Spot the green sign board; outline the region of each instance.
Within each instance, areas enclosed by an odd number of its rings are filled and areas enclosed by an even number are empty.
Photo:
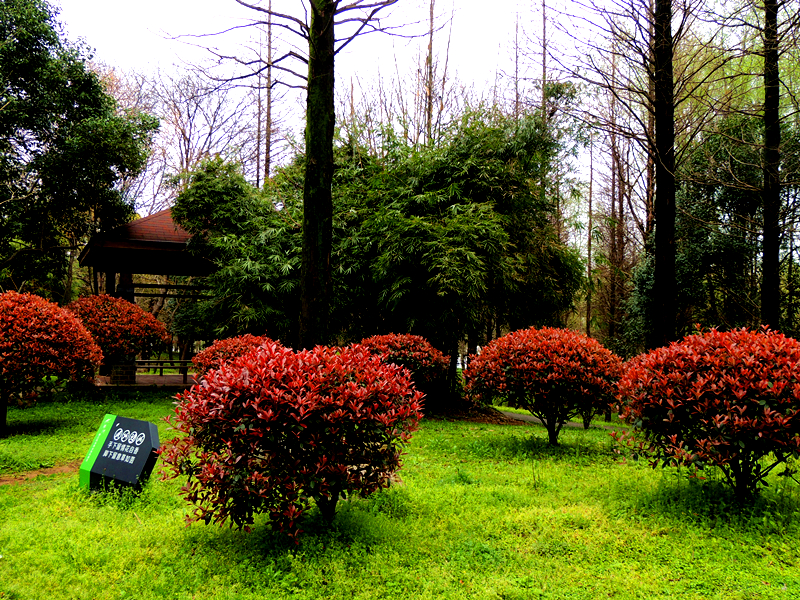
[[[79,486],[85,489],[104,489],[112,481],[125,486],[141,489],[141,485],[150,475],[158,458],[159,440],[156,426],[148,422],[106,414],[97,432],[79,471]]]

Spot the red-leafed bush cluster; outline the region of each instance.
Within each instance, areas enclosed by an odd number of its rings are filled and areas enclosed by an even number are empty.
[[[8,402],[28,403],[34,401],[42,387],[44,379],[53,376],[65,380],[93,380],[95,368],[102,360],[102,354],[89,333],[72,313],[38,296],[13,292],[0,293],[0,434],[5,429]]]
[[[229,519],[235,526],[248,528],[255,513],[267,513],[274,528],[296,539],[301,518],[313,498],[326,521],[333,518],[338,498],[354,492],[366,495],[388,485],[390,477],[400,466],[401,448],[419,422],[421,393],[414,390],[407,371],[396,365],[387,365],[363,347],[333,348],[319,347],[309,351],[295,352],[273,342],[269,342],[213,371],[180,397],[173,425],[184,435],[167,442],[161,455],[174,476],[189,476],[181,493],[197,506],[191,519],[222,524]]]
[[[366,346],[374,354],[381,356],[385,362],[397,364],[409,370],[415,383],[415,387],[426,395],[425,402],[426,408],[431,409],[437,407],[437,399],[441,399],[446,392],[446,381],[448,361],[445,355],[420,336],[409,334],[388,334],[372,336],[361,341],[361,345]]]
[[[112,364],[132,359],[142,352],[151,352],[157,350],[171,339],[164,325],[149,313],[138,306],[123,299],[103,294],[84,297],[69,304],[66,308],[74,313],[81,321],[103,351],[106,364]]]
[[[514,332],[490,342],[477,357],[472,358],[464,374],[468,393],[473,400],[483,403],[502,401],[511,406],[527,409],[547,427],[550,445],[557,445],[561,428],[570,418],[596,411],[606,411],[613,399],[614,386],[621,368],[621,360],[595,340],[571,330],[553,328],[530,329]]]
[[[645,438],[646,447],[659,462],[699,466],[717,465],[740,500],[751,497],[772,469],[790,457],[800,455],[800,342],[773,331],[764,330],[757,332],[741,329],[727,332],[713,331],[695,335],[631,360],[619,384],[619,397],[622,403],[621,416],[631,423]]]
[[[257,336],[246,334],[241,336],[218,340],[197,354],[192,360],[196,368],[198,378],[205,375],[208,371],[218,369],[221,365],[247,353],[259,346],[272,340],[264,336]]]

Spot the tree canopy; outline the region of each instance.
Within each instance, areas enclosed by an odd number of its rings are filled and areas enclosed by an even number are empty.
[[[93,232],[110,228],[127,221],[133,216],[133,199],[125,196],[123,182],[144,166],[150,134],[158,127],[155,119],[139,113],[118,113],[113,99],[104,92],[100,80],[87,66],[87,49],[62,42],[54,10],[43,0],[6,0],[0,6],[0,287],[34,291],[49,297],[69,299],[70,291],[65,281],[71,251],[74,255],[79,243]]]
[[[455,124],[439,146],[411,148],[388,133],[382,155],[343,141],[337,146],[335,171],[332,267],[334,298],[330,316],[334,335],[344,342],[379,333],[406,331],[422,335],[450,355],[464,336],[498,326],[511,327],[561,323],[583,279],[579,255],[556,237],[551,220],[554,203],[540,194],[539,183],[561,142],[553,138],[536,115],[516,119],[488,112],[474,112]],[[298,308],[302,174],[304,158],[301,154],[293,164],[281,169],[263,192],[247,185],[234,166],[211,160],[190,177],[186,191],[179,195],[173,215],[202,242],[197,250],[216,260],[221,269],[211,278],[217,292],[201,308],[209,314],[201,320],[220,324],[218,334],[264,332],[291,345],[296,339],[296,312]],[[202,207],[213,200],[216,210],[234,217],[216,219]]]

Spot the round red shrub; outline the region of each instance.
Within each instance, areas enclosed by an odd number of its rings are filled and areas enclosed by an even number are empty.
[[[774,467],[791,457],[800,455],[800,342],[773,331],[765,330],[756,332],[740,329],[724,332],[715,330],[686,337],[680,341],[630,360],[619,383],[619,397],[622,403],[622,415],[644,438],[644,447],[658,462],[700,466],[714,465],[720,468],[726,480],[741,500],[751,497]]]
[[[360,344],[368,348],[374,354],[381,356],[385,362],[399,365],[409,370],[417,388],[426,395],[425,404],[429,409],[435,400],[432,395],[442,395],[445,391],[448,361],[444,354],[434,347],[423,337],[410,334],[389,334],[378,335],[363,339]]]
[[[103,352],[106,364],[111,364],[133,359],[140,353],[157,350],[164,344],[170,342],[171,338],[165,326],[151,314],[143,310],[137,305],[122,299],[103,294],[84,297],[69,304],[66,308],[74,313],[92,335]]]
[[[0,294],[0,431],[5,428],[8,402],[13,401],[24,403],[34,401],[42,386],[44,377],[54,376],[64,380],[89,381],[93,379],[96,366],[102,361],[102,353],[80,321],[70,312],[38,296],[10,291]]]
[[[192,358],[198,378],[205,375],[208,371],[218,369],[222,364],[247,353],[259,346],[272,340],[265,336],[256,336],[249,334],[218,340]]]
[[[475,401],[487,404],[501,401],[511,406],[527,409],[547,427],[549,443],[556,446],[561,427],[573,417],[595,411],[607,410],[613,398],[614,386],[619,375],[621,360],[595,340],[572,330],[552,328],[531,328],[514,332],[490,342],[477,357],[472,357],[464,374],[468,394]]]
[[[419,422],[421,393],[414,390],[407,371],[396,365],[388,365],[362,347],[334,348],[321,347],[297,353],[274,342],[269,342],[207,373],[202,381],[180,396],[173,424],[182,435],[166,443],[161,454],[173,477],[188,476],[182,495],[197,506],[191,519],[248,528],[256,513],[267,513],[273,527],[296,539],[300,529],[300,520],[313,498],[326,520],[332,520],[338,498],[354,492],[365,495],[388,485],[390,477],[400,466],[401,449]]]

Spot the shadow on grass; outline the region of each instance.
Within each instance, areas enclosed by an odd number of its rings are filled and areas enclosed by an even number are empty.
[[[21,421],[13,421],[9,422],[7,432],[6,439],[15,436],[22,435],[33,436],[51,434],[58,429],[69,425],[69,421],[65,419],[53,418],[41,418]]]
[[[561,435],[559,446],[552,446],[548,443],[546,431],[540,427],[523,429],[520,433],[506,434],[484,432],[479,436],[432,440],[427,447],[444,455],[470,456],[481,459],[506,460],[524,460],[533,458],[557,461],[582,462],[592,462],[614,456],[610,437],[604,432],[593,432],[586,434],[582,431],[571,432],[567,435]]]
[[[691,478],[676,470],[665,470],[652,488],[634,488],[618,483],[611,496],[614,507],[608,507],[619,516],[646,520],[653,519],[693,525],[707,529],[726,528],[769,535],[800,531],[800,486],[790,481],[784,481],[774,487],[762,488],[755,498],[747,502],[741,502],[735,496],[732,489],[721,480],[720,475],[709,468],[705,473],[706,479]]]
[[[390,488],[367,497],[340,501],[333,524],[326,523],[314,505],[305,513],[301,526],[302,531],[296,543],[283,534],[272,530],[266,518],[260,515],[249,533],[226,527],[193,525],[185,539],[191,553],[199,552],[210,553],[214,559],[235,564],[248,564],[255,567],[261,583],[277,584],[282,587],[296,583],[296,578],[291,576],[294,562],[301,559],[307,564],[311,562],[345,559],[354,569],[364,563],[374,547],[398,538],[397,530],[410,513],[410,498],[403,488]]]

